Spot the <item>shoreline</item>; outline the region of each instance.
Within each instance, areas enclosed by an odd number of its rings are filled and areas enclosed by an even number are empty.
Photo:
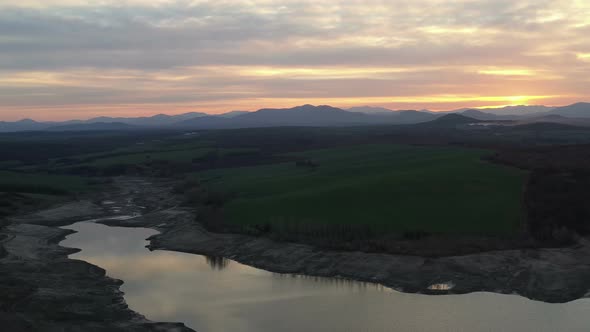
[[[156,323],[129,309],[119,288],[123,281],[109,278],[104,269],[82,261],[67,258],[78,249],[59,247],[59,242],[73,231],[58,228],[72,223],[87,220],[111,226],[152,228],[160,233],[149,237],[149,250],[166,250],[226,258],[270,272],[326,277],[336,277],[379,284],[405,293],[438,294],[462,294],[481,291],[508,294],[516,294],[534,300],[552,303],[565,303],[590,296],[590,242],[583,238],[576,247],[545,249],[521,249],[483,252],[459,256],[429,257],[324,250],[303,244],[276,242],[266,238],[237,234],[210,233],[195,221],[195,210],[178,206],[178,198],[170,193],[170,182],[127,178],[116,178],[112,189],[83,200],[69,203],[23,216],[9,218],[10,224],[0,231],[0,284],[3,293],[0,304],[8,308],[0,316],[0,325],[13,330],[32,331],[41,327],[47,330],[69,328],[75,331],[193,331],[180,323]]]
[[[70,254],[78,252],[80,249],[63,247],[58,244],[75,231],[61,228],[72,223],[89,219],[102,217],[103,211],[96,205],[88,201],[78,201],[39,211],[29,215],[9,218],[10,224],[0,231],[4,235],[0,243],[2,254],[0,258],[0,309],[0,326],[8,331],[70,331],[123,332],[127,331],[172,332],[195,332],[181,323],[164,323],[154,322],[129,308],[120,289],[123,281],[109,277],[104,269],[84,261],[67,258]]]
[[[161,232],[149,238],[148,249],[153,250],[169,250],[211,256],[225,257],[247,265],[277,273],[298,274],[322,277],[339,277],[366,282],[373,282],[405,293],[439,294],[461,294],[482,291],[506,294],[516,294],[534,300],[552,303],[563,303],[587,297],[590,284],[585,281],[590,279],[590,242],[583,238],[576,247],[535,249],[518,249],[484,252],[458,256],[450,256],[437,258],[371,253],[322,250],[309,245],[293,243],[280,243],[264,238],[238,234],[210,233],[194,221],[194,210],[177,206],[167,190],[167,184],[154,184],[142,179],[124,179],[117,185],[127,191],[140,193],[147,189],[148,194],[140,198],[142,206],[150,206],[149,201],[156,202],[167,199],[169,206],[129,220],[105,220],[99,222],[107,225],[127,227],[147,227]]]

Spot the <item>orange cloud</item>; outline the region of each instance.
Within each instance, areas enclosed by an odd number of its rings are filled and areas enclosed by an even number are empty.
[[[341,107],[370,104],[393,108],[446,110],[451,108],[530,103],[563,104],[589,99],[587,74],[590,70],[590,2],[582,0],[541,2],[532,0],[498,1],[475,0],[357,1],[332,0],[298,1],[294,0],[210,1],[135,0],[90,2],[77,0],[23,0],[0,3],[0,17],[3,27],[0,37],[0,119],[12,120],[24,117],[39,119],[87,118],[103,114],[127,116],[198,111],[216,113],[239,109],[292,106],[305,103],[330,104]]]

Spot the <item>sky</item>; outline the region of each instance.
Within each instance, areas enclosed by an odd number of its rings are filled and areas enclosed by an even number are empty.
[[[590,4],[589,0],[333,0],[266,0],[218,1],[120,0],[0,0],[0,120],[31,118],[42,120],[84,119],[96,116],[134,116],[191,112],[220,113],[235,110],[254,110],[265,107],[290,107],[303,104],[327,104],[339,107],[367,105],[401,109],[449,110],[466,107],[482,107],[525,104],[563,105],[590,100]]]

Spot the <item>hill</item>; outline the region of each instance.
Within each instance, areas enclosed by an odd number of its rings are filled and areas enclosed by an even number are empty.
[[[345,110],[327,105],[314,106],[308,104],[290,108],[267,108],[252,112],[242,111],[235,111],[214,115],[197,112],[192,112],[175,115],[158,114],[153,116],[139,117],[98,117],[87,120],[74,120],[59,122],[39,122],[29,119],[12,122],[0,122],[0,132],[10,132],[44,130],[118,130],[133,129],[138,127],[153,128],[217,129],[286,126],[343,126],[409,124],[427,123],[439,119],[439,121],[428,124],[439,126],[458,125],[461,118],[447,116],[452,114],[465,116],[470,122],[483,121],[515,121],[518,125],[536,122],[553,122],[588,127],[590,118],[590,103],[580,103],[555,108],[544,106],[510,106],[498,108],[472,109],[462,109],[449,112],[433,112],[426,110],[392,110],[382,107],[367,106],[353,107]]]
[[[372,114],[388,114],[394,112],[393,110],[381,107],[365,106],[359,106],[357,107],[353,107],[346,109],[346,111],[359,113]]]
[[[263,109],[253,112],[245,112],[229,118],[221,115],[201,117],[175,123],[176,127],[209,129],[230,128],[266,127],[277,126],[342,126],[365,125],[394,124],[412,124],[429,121],[438,118],[439,114],[413,110],[378,112],[370,114],[341,109],[326,105],[314,106],[309,104],[291,108],[275,109]]]
[[[53,126],[46,129],[46,130],[51,131],[101,131],[124,130],[136,129],[139,127],[130,125],[125,123],[113,122],[95,122],[97,123],[92,123],[70,124]]]
[[[465,116],[479,120],[489,121],[508,120],[513,120],[522,118],[522,116],[514,115],[499,115],[482,111],[477,109],[470,109],[460,112],[460,114]]]
[[[216,116],[221,117],[227,118],[231,118],[248,113],[250,113],[249,111],[245,111],[235,110],[236,111],[232,111],[216,115]]]
[[[238,127],[234,120],[235,117],[231,117],[229,118],[221,116],[204,116],[178,122],[171,126],[178,128],[201,129],[219,129],[234,128],[238,128]]]
[[[483,121],[463,115],[454,113],[450,113],[452,114],[447,114],[440,117],[434,120],[427,122],[422,123],[418,125],[433,127],[454,127],[458,126],[465,125],[482,122]]]
[[[26,131],[41,130],[45,129],[51,125],[45,123],[37,122],[33,120],[29,119],[24,119],[18,121],[12,122],[0,121],[0,132],[9,132]]]
[[[420,111],[414,110],[393,110],[381,107],[362,106],[360,107],[356,107],[348,108],[347,111],[361,113],[374,116],[382,116],[381,121],[385,123],[404,124],[409,124],[430,121],[438,117],[438,114],[424,110]]]
[[[396,124],[412,124],[431,121],[441,116],[435,113],[425,112],[427,111],[405,110],[401,111],[396,111],[391,117],[390,121]]]
[[[380,122],[381,118],[361,113],[350,112],[337,108],[325,105],[318,106],[308,105],[304,105],[291,108],[277,109],[261,109],[257,111],[244,113],[230,118],[219,116],[210,116],[197,118],[176,123],[175,126],[179,127],[202,128],[238,128],[259,127],[282,126],[334,126],[368,124],[376,124]]]
[[[499,116],[523,116],[538,115],[546,113],[552,110],[554,107],[550,107],[541,105],[518,105],[514,106],[509,106],[494,108],[482,108],[476,110],[483,112],[487,114],[491,114]],[[455,110],[454,109],[453,113],[462,113],[472,109],[466,108]]]
[[[590,103],[580,102],[581,103],[576,103],[568,106],[558,107],[550,111],[550,114],[555,114],[567,117],[576,118],[590,118]]]
[[[349,112],[341,109],[326,105],[315,106],[307,104],[305,105],[283,109],[262,109],[255,112],[244,114],[234,118],[236,120],[248,126],[270,126],[293,125],[313,126],[332,125],[342,125],[361,124],[371,122],[371,117],[363,113]]]
[[[99,117],[90,119],[82,122],[87,123],[122,123],[137,126],[157,127],[171,125],[177,122],[205,116],[209,115],[205,113],[195,112],[181,114],[175,115],[158,114],[153,116],[147,117]]]

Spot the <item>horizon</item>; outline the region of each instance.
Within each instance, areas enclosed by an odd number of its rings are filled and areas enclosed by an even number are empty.
[[[110,0],[88,3],[76,0],[25,0],[16,4],[0,0],[0,49],[0,118],[7,121],[29,118],[50,121],[93,118],[98,116],[135,117],[157,114],[179,114],[193,111],[217,114],[236,109],[285,108],[303,104],[327,104],[345,108],[366,105],[377,105],[391,109],[423,109],[443,111],[465,108],[485,108],[521,104],[568,105],[580,100],[590,100],[585,73],[590,72],[590,3],[582,0],[506,1],[463,0],[452,3],[438,0],[400,1],[317,1],[302,3],[298,1],[258,0],[246,3],[231,1],[118,1]]]
[[[441,110],[419,109],[414,108],[408,109],[390,109],[386,107],[378,105],[362,105],[346,107],[342,107],[326,104],[304,104],[285,107],[268,107],[271,109],[289,109],[309,105],[314,107],[327,106],[345,110],[349,110],[356,107],[377,108],[385,108],[392,112],[403,111],[416,111],[421,112],[423,111],[437,113],[449,113],[463,111],[472,109],[481,111],[511,107],[539,107],[556,108],[581,103],[587,103],[583,101],[578,101],[571,104],[565,105],[542,105],[538,104],[532,105],[526,105],[522,104],[518,105],[504,105],[494,106],[472,107],[461,108],[449,110]],[[70,118],[46,120],[26,117],[10,120],[0,119],[0,122],[14,122],[30,120],[37,122],[54,122],[77,121],[86,121],[104,117],[116,119],[133,118],[145,117],[147,118],[160,115],[171,116],[177,116],[192,113],[200,113],[212,116],[221,115],[233,112],[255,112],[265,108],[258,108],[254,110],[232,110],[215,113],[208,113],[196,110],[177,113],[160,113],[146,114],[135,116],[104,115],[98,114],[98,115],[86,118]]]
[[[586,331],[590,322],[590,185],[590,0],[0,0],[0,302],[2,327],[8,331],[262,332],[339,331]]]

